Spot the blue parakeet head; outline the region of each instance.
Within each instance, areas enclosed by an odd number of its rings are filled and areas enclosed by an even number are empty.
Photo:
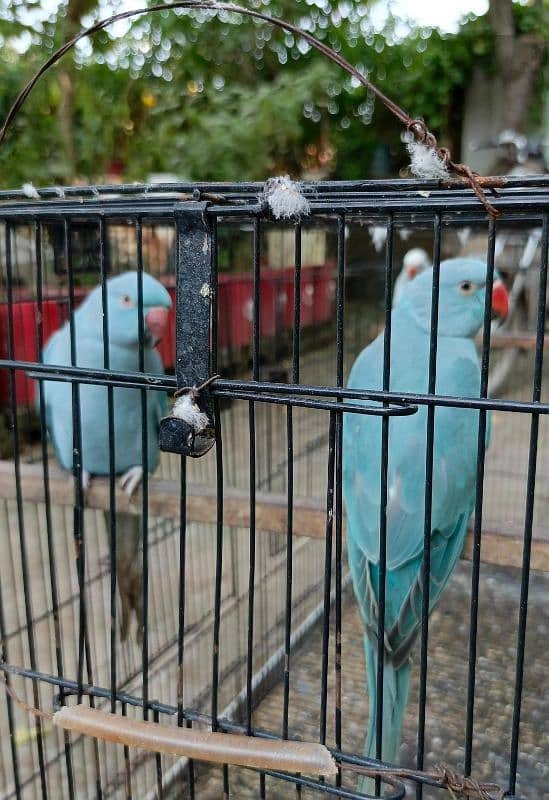
[[[480,260],[465,258],[456,258],[443,261],[440,265],[440,279],[438,335],[452,337],[473,337],[483,325],[487,269],[486,263]],[[401,307],[406,306],[426,332],[430,330],[432,281],[434,270],[428,269],[407,285],[402,296]],[[507,312],[508,301],[507,292],[496,273],[494,280],[492,299],[493,311],[505,316]]]
[[[128,271],[107,280],[106,287],[109,329],[109,340],[112,344],[124,347],[137,347],[139,339],[138,286],[139,277],[137,271]],[[148,273],[142,273],[142,292],[145,344],[153,347],[160,339],[167,323],[171,300],[166,288]],[[77,312],[80,318],[88,325],[102,326],[103,305],[101,284],[89,293]]]

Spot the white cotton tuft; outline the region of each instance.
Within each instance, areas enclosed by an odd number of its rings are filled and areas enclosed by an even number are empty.
[[[200,410],[193,397],[191,392],[186,392],[176,399],[172,409],[172,415],[185,421],[188,425],[194,429],[195,433],[200,433],[208,427],[209,423],[208,415]]]
[[[24,194],[27,198],[34,199],[40,199],[40,195],[34,186],[32,182],[27,182],[22,184],[22,190]]]
[[[440,180],[446,180],[451,178],[447,167],[435,149],[417,141],[410,134],[404,138],[407,149],[411,157],[410,169],[415,176],[421,179]]]
[[[387,237],[387,230],[385,226],[369,226],[368,231],[372,242],[376,252],[381,252],[385,244]]]
[[[265,183],[262,199],[267,203],[273,215],[276,219],[289,218],[308,214],[310,209],[309,203],[300,190],[300,184],[293,181],[287,175],[268,179]]]

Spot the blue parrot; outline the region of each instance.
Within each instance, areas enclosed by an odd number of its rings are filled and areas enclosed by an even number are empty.
[[[115,445],[115,474],[120,475],[119,484],[130,497],[142,480],[144,466],[150,473],[156,468],[159,458],[158,435],[159,420],[167,413],[167,398],[164,392],[147,392],[148,465],[142,462],[141,390],[114,387],[113,394]],[[139,364],[138,272],[130,271],[106,280],[110,369],[117,371],[138,371]],[[141,523],[138,516],[120,512],[116,516],[117,560],[116,566],[121,604],[121,638],[126,639],[133,609],[137,619],[139,641],[141,637],[142,591],[142,566],[139,549]],[[91,475],[109,475],[109,432],[107,390],[104,386],[80,384],[80,407],[82,448],[81,457],[83,485],[86,489]],[[76,349],[76,366],[96,369],[104,367],[102,286],[96,286],[73,314]],[[47,428],[58,460],[64,469],[73,470],[73,452],[72,390],[69,382],[43,381]],[[166,325],[171,302],[168,291],[156,280],[143,272],[142,283],[144,330],[144,368],[147,373],[164,373],[162,362],[155,348]],[[71,365],[70,327],[68,322],[48,339],[43,354],[43,363],[53,365]]]
[[[421,404],[416,415],[391,418],[389,425],[385,620],[382,760],[392,763],[396,762],[410,679],[410,654],[420,628],[422,600],[422,559],[424,536],[424,513],[427,406]],[[379,577],[379,539],[382,423],[379,417],[345,414],[343,457],[343,488],[347,517],[348,556],[355,592],[365,630],[364,642],[370,709],[364,756],[376,758],[376,689]],[[460,557],[469,519],[474,508],[478,441],[478,410],[438,407],[435,413],[434,457],[431,532],[430,612],[435,606]],[[479,396],[480,370],[474,339],[483,322],[487,265],[480,260],[457,258],[441,262],[440,281],[436,392],[443,395]],[[404,287],[399,302],[392,312],[390,391],[427,393],[433,270],[429,268]],[[347,384],[352,389],[382,389],[383,333],[357,356]],[[499,280],[494,281],[492,309],[504,315],[507,309],[507,293]],[[361,781],[361,789],[371,791],[374,781]]]

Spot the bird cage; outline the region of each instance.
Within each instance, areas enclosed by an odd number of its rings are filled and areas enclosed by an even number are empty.
[[[539,177],[535,188],[512,178],[496,200],[504,218],[488,221],[471,190],[413,181],[304,184],[307,214],[275,224],[293,241],[292,263],[284,265],[290,309],[285,347],[273,352],[265,319],[271,312],[270,268],[263,259],[274,225],[260,185],[176,184],[149,196],[146,186],[65,188],[62,199],[46,188],[33,200],[18,191],[0,193],[2,256],[2,403],[6,427],[0,486],[2,672],[7,691],[1,695],[0,781],[2,797],[204,797],[369,796],[359,772],[369,768],[389,797],[403,797],[407,780],[416,785],[419,796],[434,797],[460,785],[496,798],[496,784],[514,797],[543,795],[547,771],[546,707],[539,691],[543,678],[548,556],[543,479],[548,469],[545,417],[549,410],[542,391],[549,212],[549,181]],[[389,501],[387,479],[395,419],[403,426],[424,409],[427,435],[417,448],[417,470],[423,469],[426,516],[417,603],[419,620],[410,691],[397,765],[362,755],[372,687],[366,688],[361,619],[354,602],[348,560],[342,470],[348,447],[344,419],[368,417],[386,434],[362,456],[380,460],[379,509]],[[488,398],[490,362],[506,332],[491,329],[491,300],[482,308],[483,329],[477,338],[481,379],[477,395],[439,393],[436,372],[446,259],[459,253],[461,232],[469,227],[485,238],[486,282],[493,284],[496,246],[502,231],[539,230],[537,319],[520,377],[504,395]],[[191,400],[208,419],[208,430],[188,437],[188,420],[166,413],[153,434],[166,449],[130,499],[118,485],[114,468],[87,481],[81,456],[83,412],[78,396],[88,388],[137,393],[136,439],[146,464],[149,449],[147,403],[164,392]],[[130,371],[113,368],[108,345],[102,366],[92,369],[79,352],[79,309],[98,285],[103,343],[108,342],[115,308],[108,287],[132,265],[141,303],[148,285],[147,252],[155,230],[169,243],[163,280],[171,299],[169,347],[161,345],[165,371],[145,369],[145,306],[139,310],[138,367]],[[435,422],[441,410],[468,409],[477,418],[474,513],[455,574],[429,617],[430,521],[436,502]],[[51,713],[85,706],[112,713],[117,727],[139,719],[198,735],[204,728],[272,743],[271,755],[250,769],[237,760],[211,766],[209,756],[168,755],[60,728]],[[398,331],[391,294],[404,251],[416,238],[431,249],[428,389],[410,394],[393,388],[388,356]],[[238,303],[223,301],[223,249],[229,228],[239,233],[240,272],[247,277],[249,328],[239,346],[246,355],[227,377],[222,331],[233,330]],[[117,515],[121,512],[141,519],[141,537],[135,555],[143,582],[126,637],[121,629],[123,572],[117,554]],[[337,768],[325,778],[272,756],[284,740],[325,746]],[[67,387],[69,401],[62,411],[74,450],[69,472],[57,464],[55,442],[49,441],[52,384]],[[358,354],[382,329],[381,386],[348,387],[348,373]],[[302,236],[309,227],[328,243],[317,285],[302,258]],[[66,321],[77,345],[65,364],[44,357],[51,336]],[[384,246],[359,268],[352,251],[369,227],[385,229]],[[357,271],[381,273],[384,293],[368,299],[356,295]],[[318,318],[304,317],[307,279],[321,292]],[[380,511],[381,553],[386,556],[391,517]],[[103,426],[118,449],[112,399]],[[73,268],[85,240],[85,272]],[[383,614],[379,615],[377,641],[385,641]],[[493,435],[488,449],[485,433],[491,414]],[[32,716],[24,707],[43,710],[47,718]],[[383,693],[383,671],[374,690]]]
[[[546,796],[549,749],[545,692],[549,547],[547,532],[548,404],[543,385],[549,233],[549,179],[543,176],[481,179],[439,147],[422,119],[412,119],[345,59],[307,32],[258,11],[211,0],[179,0],[101,20],[56,51],[18,96],[0,132],[0,140],[40,76],[82,38],[132,15],[178,9],[237,11],[301,37],[368,89],[406,126],[412,169],[429,179],[293,183],[286,175],[259,183],[184,183],[34,188],[0,192],[0,675],[0,793],[5,800],[34,798],[383,797],[401,800],[411,784],[418,799],[458,795],[490,799]],[[484,192],[498,189],[491,205]]]

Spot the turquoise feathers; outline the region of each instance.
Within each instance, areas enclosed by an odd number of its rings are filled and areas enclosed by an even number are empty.
[[[137,272],[127,272],[110,279],[106,282],[109,331],[109,368],[114,371],[139,371],[138,279]],[[104,475],[109,474],[109,457],[107,389],[102,386],[81,383],[79,388],[80,398],[82,446],[82,467],[91,474]],[[141,423],[141,390],[115,387],[113,391],[115,442],[115,472],[119,474],[142,462]],[[76,353],[76,366],[100,369],[104,368],[103,314],[101,286],[92,290],[74,314]],[[48,430],[59,462],[66,469],[72,469],[73,457],[72,391],[70,383],[45,381],[44,390]],[[152,391],[147,393],[148,446],[148,471],[153,471],[158,461],[158,422],[167,412],[166,394]],[[55,365],[71,365],[70,327],[68,322],[49,339],[43,354],[43,363]],[[143,313],[145,317],[149,308],[170,308],[171,302],[168,293],[160,283],[147,274],[143,274]],[[163,373],[163,366],[158,352],[150,345],[154,343],[146,338],[144,350],[144,368],[147,373]]]
[[[143,464],[143,436],[142,393],[140,389],[113,387],[114,459],[113,472],[120,476],[119,485],[130,496],[139,484],[145,470],[151,472],[156,468],[159,458],[158,431],[160,420],[167,412],[167,398],[164,392],[146,391],[147,464]],[[117,372],[135,372],[140,370],[139,337],[139,278],[137,272],[127,272],[107,280],[105,288],[108,325],[108,369]],[[137,641],[141,641],[143,581],[142,557],[140,552],[141,520],[134,513],[116,513],[116,569],[121,605],[121,638],[126,639],[133,611],[137,621]],[[111,468],[108,405],[108,391],[105,385],[93,385],[85,383],[79,383],[82,482],[85,488],[92,475],[109,475]],[[103,330],[103,288],[99,286],[90,292],[73,315],[75,365],[82,368],[101,369],[105,368],[105,350]],[[63,381],[44,381],[44,394],[48,432],[58,460],[65,469],[72,469],[76,443],[73,433],[73,394],[71,384]],[[151,276],[142,274],[142,295],[144,327],[143,367],[146,373],[164,373],[162,362],[155,348],[156,340],[167,321],[171,300],[165,288]],[[48,340],[43,355],[43,363],[69,367],[72,362],[70,326],[68,322]],[[106,521],[109,530],[109,514]]]
[[[392,418],[389,424],[387,524],[387,560],[384,665],[383,761],[397,762],[402,722],[408,695],[410,656],[420,629],[422,598],[421,571],[424,535],[427,417],[427,407],[421,404],[416,415]],[[370,712],[364,755],[376,758],[376,682],[379,581],[379,542],[381,474],[381,419],[370,416],[346,414],[344,419],[343,488],[347,516],[348,556],[355,592],[365,630],[365,644]],[[460,557],[469,519],[474,508],[478,441],[478,410],[438,407],[435,412],[434,455],[431,531],[430,611],[435,606]],[[455,259],[441,263],[436,388],[436,394],[479,397],[481,368],[473,339],[483,324],[487,264],[477,260]],[[432,273],[431,268],[407,285],[392,315],[390,390],[399,392],[428,393]],[[383,333],[356,358],[347,385],[354,389],[382,389]]]

